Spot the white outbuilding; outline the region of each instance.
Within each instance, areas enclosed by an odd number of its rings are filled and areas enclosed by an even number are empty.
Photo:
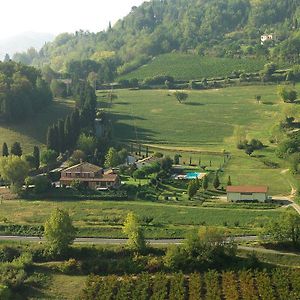
[[[261,202],[267,202],[268,198],[268,190],[269,190],[267,186],[228,186],[226,190],[227,192],[227,200],[231,202],[238,202],[243,201],[248,202],[246,201]]]

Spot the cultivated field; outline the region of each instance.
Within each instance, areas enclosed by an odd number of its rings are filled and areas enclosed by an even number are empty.
[[[80,235],[91,236],[116,237],[122,237],[122,226],[127,213],[131,211],[137,214],[145,226],[145,232],[147,237],[161,238],[184,237],[190,229],[197,229],[201,226],[214,226],[225,229],[232,233],[259,233],[262,229],[270,220],[279,218],[286,210],[281,208],[263,209],[261,207],[245,208],[234,205],[229,205],[221,208],[215,207],[187,207],[176,204],[163,204],[150,202],[134,201],[119,202],[114,201],[26,201],[8,200],[1,203],[0,208],[0,220],[5,220],[5,225],[14,224],[37,225],[43,224],[53,210],[57,207],[65,209],[69,212],[74,222],[74,225],[80,229]],[[153,218],[147,226],[146,219]]]
[[[172,53],[168,54],[160,55],[147,64],[128,74],[119,78],[126,79],[136,78],[140,80],[158,75],[167,75],[172,76],[176,79],[181,80],[189,80],[196,79],[200,80],[203,78],[215,78],[224,76],[228,76],[234,71],[255,72],[261,70],[266,62],[264,59],[244,58],[243,59],[229,58],[203,57],[191,54]]]
[[[57,120],[66,116],[72,109],[73,104],[71,102],[63,101],[54,101],[54,103],[47,107],[42,111],[28,120],[19,124],[13,125],[9,125],[5,126],[0,123],[0,145],[2,146],[3,142],[7,143],[9,147],[15,142],[20,142],[23,149],[24,153],[32,152],[34,145],[43,146],[46,141],[46,137],[48,126],[53,124]]]

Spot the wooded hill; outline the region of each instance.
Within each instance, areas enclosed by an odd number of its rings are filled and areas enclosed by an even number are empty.
[[[148,62],[151,58],[160,54],[175,51],[190,52],[201,55],[224,57],[262,56],[274,60],[282,60],[299,63],[300,35],[298,24],[300,17],[300,0],[159,0],[154,0],[144,3],[138,7],[133,7],[131,12],[123,19],[118,21],[113,27],[109,24],[108,30],[97,33],[79,31],[74,34],[62,33],[52,42],[47,44],[38,52],[30,50],[26,53],[19,53],[14,56],[15,61],[29,62],[35,65],[42,66],[49,63],[54,70],[67,72],[72,74],[75,70],[82,77],[87,77],[89,73],[94,72],[98,74],[98,80],[103,82],[112,80],[116,74],[120,75],[125,74]],[[261,45],[260,36],[266,33],[273,34],[273,41]]]

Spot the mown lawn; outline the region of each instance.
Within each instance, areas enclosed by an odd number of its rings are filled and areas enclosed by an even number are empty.
[[[158,75],[167,75],[172,76],[176,79],[181,80],[188,80],[195,79],[202,80],[202,78],[207,78],[225,76],[229,76],[232,72],[241,70],[248,73],[251,72],[256,72],[262,69],[266,61],[262,59],[246,58],[241,59],[231,58],[203,57],[197,55],[177,53],[172,53],[168,54],[160,55],[147,64],[128,74],[119,77],[127,79],[136,78],[140,80]]]
[[[66,101],[54,101],[51,105],[47,107],[39,113],[34,116],[30,119],[25,121],[18,124],[10,125],[6,125],[0,124],[0,143],[1,147],[4,142],[8,143],[9,149],[13,142],[20,142],[23,149],[24,153],[32,152],[34,145],[43,146],[46,141],[46,137],[48,126],[53,124],[56,121],[61,118],[65,118],[67,114],[71,112],[73,106],[72,102]]]
[[[65,209],[70,213],[76,227],[80,229],[81,235],[92,236],[116,237],[123,236],[121,230],[126,214],[131,211],[137,214],[143,223],[149,217],[154,218],[145,228],[147,236],[155,238],[164,237],[184,237],[188,231],[201,226],[214,226],[222,228],[225,226],[229,230],[235,233],[247,232],[256,233],[260,231],[264,225],[272,219],[276,219],[287,210],[279,208],[271,209],[262,209],[253,207],[253,209],[239,208],[236,206],[226,208],[188,207],[177,205],[163,204],[150,202],[134,201],[119,202],[115,201],[59,201],[55,202],[51,201],[16,201],[2,201],[0,208],[0,220],[6,219],[6,224],[26,224],[33,225],[42,224],[49,216],[52,210],[58,207]]]

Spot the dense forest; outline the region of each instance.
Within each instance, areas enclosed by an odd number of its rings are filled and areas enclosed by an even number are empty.
[[[117,74],[122,75],[144,64],[156,55],[177,51],[221,57],[263,56],[277,60],[284,60],[293,63],[299,63],[300,35],[298,24],[300,17],[300,0],[158,0],[143,3],[140,7],[132,7],[132,11],[123,19],[118,21],[113,27],[109,24],[108,29],[97,33],[79,31],[73,34],[64,33],[56,37],[54,41],[45,45],[39,52],[31,48],[26,53],[18,53],[14,55],[14,60],[42,67],[47,63],[56,71],[79,75],[80,77],[85,78],[92,72],[96,75],[99,82],[111,81]],[[265,33],[274,34],[274,39],[262,46],[260,42],[260,36]]]
[[[9,122],[14,122],[26,119],[31,116],[52,101],[52,94],[48,84],[42,78],[41,72],[33,67],[27,66],[10,61],[11,62],[0,62],[0,119]]]

